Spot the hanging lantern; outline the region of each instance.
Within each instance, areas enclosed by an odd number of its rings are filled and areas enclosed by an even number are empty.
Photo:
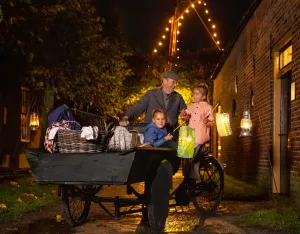
[[[227,113],[216,113],[216,122],[218,134],[221,137],[228,136],[232,135],[232,130],[230,124],[230,115]]]
[[[32,112],[32,114],[30,116],[30,127],[32,131],[36,131],[39,127],[39,116],[37,112]]]
[[[187,126],[182,126],[179,131],[179,136],[177,153],[178,157],[185,158],[193,158],[194,154],[195,138],[195,134],[194,129],[191,128]]]
[[[240,126],[242,130],[240,134],[240,137],[247,137],[252,136],[251,130],[252,128],[252,121],[250,117],[250,112],[248,111],[244,111],[242,120],[241,121]]]

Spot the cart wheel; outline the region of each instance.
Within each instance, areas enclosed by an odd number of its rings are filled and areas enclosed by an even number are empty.
[[[171,189],[170,180],[172,184],[172,167],[169,161],[163,160],[160,164],[157,170],[155,178],[152,183],[151,188],[151,195],[150,200],[147,206],[148,216],[149,223],[151,230],[158,231],[163,230],[168,216],[169,208],[169,190]]]
[[[82,193],[86,192],[91,188],[87,188],[90,186],[81,185],[83,186],[71,185],[69,186],[62,186],[62,198],[63,206],[65,214],[66,221],[72,226],[78,226],[82,224],[83,224],[87,217],[90,209],[91,201],[85,201],[81,200],[81,197]]]
[[[223,169],[218,160],[213,157],[209,157],[211,158],[205,160],[202,164],[199,169],[199,178],[197,178],[196,189],[189,193],[190,199],[193,203],[197,211],[204,215],[209,215],[215,212],[220,203],[222,197],[224,186],[224,173]]]

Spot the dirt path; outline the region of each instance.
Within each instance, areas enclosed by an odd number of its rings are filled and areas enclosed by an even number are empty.
[[[0,234],[32,234],[36,233],[40,234],[45,233],[79,233],[81,234],[86,233],[90,234],[95,233],[105,233],[109,234],[122,233],[150,233],[149,228],[141,223],[141,213],[127,215],[118,220],[111,219],[97,204],[93,204],[86,223],[79,227],[71,228],[65,221],[59,222],[55,221],[55,216],[63,213],[61,204],[57,204],[53,206],[45,208],[41,211],[28,215],[25,219],[14,225],[8,225],[0,227]],[[182,207],[170,208],[165,230],[166,233],[234,233],[241,234],[248,233],[252,234],[261,233],[274,233],[264,229],[246,228],[241,228],[233,224],[238,216],[257,209],[273,207],[274,203],[265,201],[255,202],[222,201],[217,213],[214,217],[210,217],[206,219],[201,219],[191,203],[188,207]],[[119,196],[126,197],[126,186],[106,186],[100,191],[99,196]],[[182,176],[178,175],[174,177],[174,187],[182,181]],[[143,191],[143,183],[135,185],[136,190]],[[113,213],[113,206],[110,204],[109,208]]]

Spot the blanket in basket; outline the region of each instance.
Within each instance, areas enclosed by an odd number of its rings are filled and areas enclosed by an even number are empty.
[[[130,132],[124,127],[120,126],[116,126],[112,137],[109,142],[108,149],[110,151],[125,151],[133,148],[142,144],[143,144],[144,138],[143,134],[140,134],[136,132]]]
[[[71,129],[69,121],[64,121],[64,120],[61,122],[54,122],[51,126],[47,128],[44,141],[44,145],[45,149],[51,153],[58,152],[56,141],[55,141],[53,136],[50,136],[50,133],[53,128],[62,129]]]

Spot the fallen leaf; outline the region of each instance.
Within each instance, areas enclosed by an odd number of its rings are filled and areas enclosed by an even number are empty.
[[[55,189],[50,192],[53,194],[57,194],[58,190]]]
[[[22,196],[34,198],[34,199],[38,199],[38,197],[33,194],[23,193]]]
[[[18,228],[4,228],[8,231],[18,231]]]
[[[3,209],[7,209],[7,206],[4,204],[0,204],[0,208]]]
[[[62,220],[62,216],[60,215],[56,215],[56,222],[61,222]]]
[[[10,184],[13,186],[17,186],[18,184],[18,183],[14,181],[10,181]]]
[[[22,203],[22,200],[19,196],[17,200],[17,201],[21,203]]]

